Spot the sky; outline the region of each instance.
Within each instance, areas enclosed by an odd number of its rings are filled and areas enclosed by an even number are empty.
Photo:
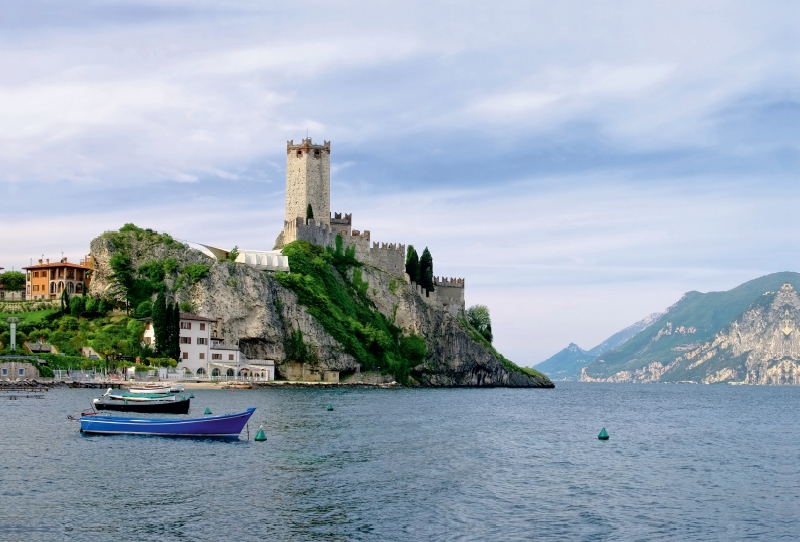
[[[167,232],[179,239],[225,247],[270,250],[283,224],[286,140],[331,140],[332,211],[353,213],[353,228],[371,231],[373,240],[430,247],[435,274],[466,279],[466,302],[490,307],[497,350],[521,365],[534,365],[574,342],[587,349],[652,312],[662,311],[688,291],[725,290],[769,272],[798,271],[800,197],[800,3],[784,2],[595,1],[296,1],[291,3],[193,0],[74,2],[6,0],[0,28],[0,267],[17,269],[41,257],[78,259],[87,253],[91,238],[129,222]]]

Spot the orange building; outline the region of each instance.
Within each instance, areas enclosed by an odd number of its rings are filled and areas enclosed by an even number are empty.
[[[45,260],[39,259],[37,265],[23,268],[26,272],[26,299],[58,299],[65,290],[70,294],[83,294],[89,285],[94,262],[91,256],[87,256],[77,264],[68,262],[67,258],[63,258],[57,263],[50,263],[49,259]]]

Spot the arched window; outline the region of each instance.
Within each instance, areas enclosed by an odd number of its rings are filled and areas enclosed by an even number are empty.
[[[219,369],[216,368],[212,370],[211,375],[212,377],[216,377],[220,375],[220,373]]]
[[[52,282],[50,286],[50,292],[51,294],[55,294],[56,292],[56,283],[54,282]]]
[[[204,375],[205,373],[205,369],[201,368],[198,368],[196,372],[197,375]]]
[[[234,370],[229,368],[226,372],[226,376],[231,377],[235,375]]]
[[[74,293],[74,283],[70,282],[68,284],[68,290],[70,294],[73,293]]]

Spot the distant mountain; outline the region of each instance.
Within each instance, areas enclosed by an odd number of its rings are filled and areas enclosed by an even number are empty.
[[[581,375],[582,368],[586,366],[600,355],[613,348],[620,346],[660,318],[663,313],[654,313],[618,332],[590,350],[586,351],[582,349],[576,344],[572,343],[566,348],[544,361],[536,365],[536,369],[546,374],[553,380],[578,380]]]
[[[544,373],[552,380],[576,380],[580,377],[582,368],[595,359],[595,356],[584,350],[574,343],[570,343],[568,347],[565,348],[553,356],[535,366],[537,370]]]
[[[621,345],[604,353],[582,369],[581,379],[587,381],[636,382],[676,382],[685,381],[702,383],[731,382],[766,384],[800,384],[800,298],[796,292],[800,287],[800,273],[782,272],[758,278],[725,292],[688,292],[654,323]]]

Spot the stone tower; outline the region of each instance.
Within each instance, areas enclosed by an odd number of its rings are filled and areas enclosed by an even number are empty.
[[[325,140],[323,145],[313,145],[311,138],[302,139],[301,145],[295,145],[293,141],[287,141],[286,192],[286,222],[293,222],[299,217],[305,219],[308,205],[312,206],[314,218],[317,223],[330,224],[330,142]]]

